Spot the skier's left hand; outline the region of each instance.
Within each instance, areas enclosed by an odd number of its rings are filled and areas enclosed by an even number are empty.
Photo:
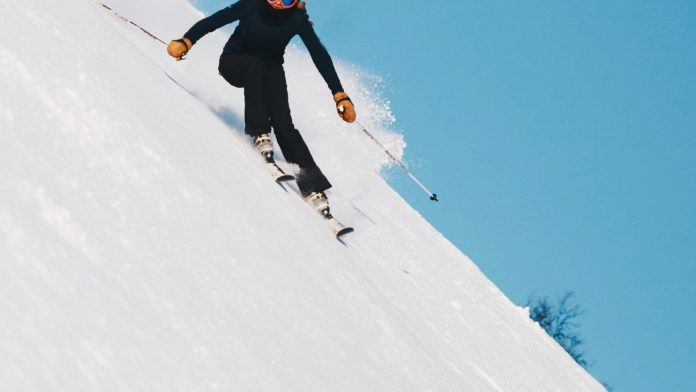
[[[338,115],[345,121],[349,123],[353,123],[356,119],[356,114],[354,106],[351,100],[345,92],[337,92],[333,97],[336,104]]]

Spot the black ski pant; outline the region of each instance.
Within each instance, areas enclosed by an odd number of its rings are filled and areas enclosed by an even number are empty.
[[[239,88],[244,88],[245,108],[245,133],[251,136],[257,136],[265,133],[269,133],[272,127],[279,146],[287,162],[297,164],[301,169],[297,179],[298,186],[302,194],[306,196],[313,192],[320,192],[330,188],[331,184],[316,164],[305,142],[293,123],[288,98],[287,86],[284,69],[281,64],[266,64],[258,57],[242,54],[223,54],[220,59],[219,70],[222,77],[232,85]]]

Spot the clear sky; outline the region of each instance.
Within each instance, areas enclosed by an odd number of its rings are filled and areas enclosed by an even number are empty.
[[[696,304],[696,44],[696,1],[633,0],[565,2],[553,1],[395,1],[373,0],[337,1],[308,0],[308,7],[317,31],[333,56],[362,66],[386,78],[386,93],[408,145],[406,160],[418,176],[442,198],[439,204],[433,203],[401,173],[390,173],[390,181],[427,219],[476,262],[512,300],[522,305],[531,293],[555,295],[572,288],[580,304],[588,310],[581,327],[592,374],[615,387],[615,391],[691,391],[696,383],[696,336],[693,332]],[[194,0],[207,13],[233,2],[222,0]]]

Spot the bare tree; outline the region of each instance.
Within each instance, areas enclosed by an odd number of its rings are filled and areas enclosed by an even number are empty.
[[[576,332],[580,325],[577,319],[586,312],[575,301],[575,295],[573,291],[568,291],[554,303],[547,297],[537,298],[533,296],[529,299],[526,305],[529,309],[530,318],[541,326],[547,333],[550,336],[560,344],[576,362],[585,368],[589,367],[585,357],[585,353],[581,348],[585,340]]]

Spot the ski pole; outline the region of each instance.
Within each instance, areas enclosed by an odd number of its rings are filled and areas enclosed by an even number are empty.
[[[100,3],[104,8],[110,11],[116,16],[126,22],[138,28],[143,32],[149,36],[157,41],[158,41],[166,46],[167,44],[162,40],[139,25],[138,24],[119,14],[113,9],[107,5],[103,3]]]
[[[398,159],[376,138],[371,134],[363,124],[356,120],[356,123],[366,135],[376,143],[383,151],[388,157],[398,164],[401,168],[422,190],[426,192],[432,201],[438,202],[438,196],[432,192],[420,181],[416,177],[405,165],[402,161]]]

